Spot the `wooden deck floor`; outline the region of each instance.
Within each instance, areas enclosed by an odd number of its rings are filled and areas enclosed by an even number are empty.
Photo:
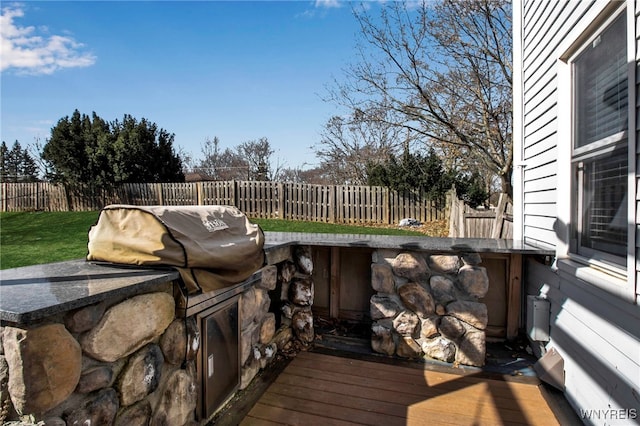
[[[544,398],[538,385],[496,380],[470,375],[458,375],[308,352],[302,352],[294,359],[269,387],[243,420],[241,425],[352,425],[356,424],[379,425],[546,425],[560,424]]]

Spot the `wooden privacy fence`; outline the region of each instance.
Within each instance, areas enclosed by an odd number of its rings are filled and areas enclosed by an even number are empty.
[[[400,193],[383,187],[344,185],[320,185],[293,183],[250,181],[211,181],[207,182],[173,183],[142,183],[122,184],[110,192],[103,191],[80,194],[71,192],[63,186],[44,182],[30,183],[1,183],[1,211],[85,211],[98,210],[109,204],[154,205],[229,205],[236,206],[251,218],[273,218],[340,223],[363,223],[396,224],[403,218],[412,218],[425,222],[447,219],[445,200],[433,200],[418,192]]]
[[[450,205],[449,230],[449,237],[460,238],[484,238],[511,239],[513,234],[513,225],[512,204],[507,202],[507,198],[505,194],[500,194],[498,205],[495,209],[487,210],[477,210],[472,208],[456,197],[454,192],[449,198]]]

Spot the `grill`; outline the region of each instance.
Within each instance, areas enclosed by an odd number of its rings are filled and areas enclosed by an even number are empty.
[[[246,216],[235,207],[225,206],[142,206],[112,205],[102,209],[97,223],[89,231],[88,260],[149,266],[170,266],[178,269],[181,279],[175,289],[176,312],[179,317],[195,319],[202,341],[196,359],[196,367],[200,392],[197,409],[198,419],[207,419],[239,388],[241,375],[240,332],[240,319],[239,301],[241,293],[249,289],[260,277],[259,269],[264,265],[265,257],[263,249],[264,235],[258,226],[250,223]]]

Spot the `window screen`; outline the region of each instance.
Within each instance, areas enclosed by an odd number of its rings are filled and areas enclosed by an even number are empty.
[[[626,255],[627,229],[627,204],[628,200],[627,189],[627,150],[620,150],[610,155],[582,162],[583,186],[583,210],[581,232],[581,246],[588,248],[621,256]]]
[[[628,76],[626,45],[626,14],[622,13],[586,45],[573,62],[574,92],[574,154],[573,165],[575,173],[574,217],[572,226],[575,238],[574,250],[584,256],[621,263],[626,262],[628,182],[628,141],[626,131],[628,127]]]
[[[605,30],[593,40],[575,60],[576,113],[577,125],[575,143],[574,147],[581,147],[600,140],[608,136],[618,133],[627,129],[627,111],[628,105],[627,82],[626,45],[626,17],[623,13]]]

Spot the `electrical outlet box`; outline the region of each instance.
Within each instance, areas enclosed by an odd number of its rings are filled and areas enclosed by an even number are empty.
[[[533,296],[527,296],[527,313],[526,330],[528,335],[531,340],[545,342],[549,341],[550,313],[550,302],[546,299],[537,296]]]

